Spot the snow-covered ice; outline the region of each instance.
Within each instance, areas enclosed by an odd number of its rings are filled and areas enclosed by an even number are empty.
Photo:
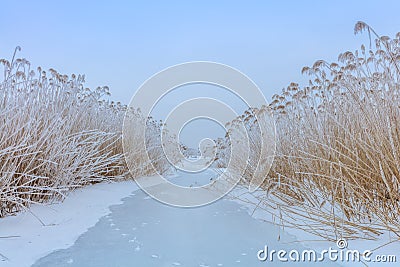
[[[257,212],[252,218],[250,207],[227,198],[199,208],[176,208],[161,203],[149,197],[131,181],[111,184],[101,184],[80,189],[70,195],[64,203],[42,206],[34,205],[31,211],[47,225],[43,226],[31,213],[26,212],[0,220],[0,236],[20,236],[13,238],[0,239],[0,253],[8,258],[0,262],[0,267],[16,266],[20,267],[29,266],[39,267],[52,266],[188,266],[287,266],[291,263],[271,262],[262,262],[257,259],[257,252],[266,245],[271,249],[299,250],[310,249],[322,250],[334,244],[327,242],[299,242],[299,241],[315,238],[301,232],[283,230],[278,226],[254,218],[264,219],[266,215]],[[181,172],[170,178],[177,184],[189,186],[206,184],[213,172],[207,171],[202,174],[191,175]],[[339,263],[325,261],[322,266],[340,266]],[[310,262],[295,262],[295,266],[311,266]],[[365,266],[352,263],[348,266]]]
[[[16,215],[0,219],[0,238],[0,260],[0,267],[19,267],[30,266],[38,259],[44,256],[54,250],[70,247],[80,235],[96,224],[100,218],[111,219],[108,215],[110,212],[109,208],[111,205],[122,204],[121,199],[128,196],[134,191],[138,189],[136,183],[132,181],[124,181],[116,183],[104,183],[87,186],[70,193],[64,202],[42,205],[32,205],[30,211],[22,212]],[[73,259],[68,259],[69,262],[73,263]]]
[[[244,210],[238,208],[239,204],[226,200],[221,200],[209,205],[198,208],[178,208],[169,206],[152,199],[144,200],[145,193],[139,191],[133,196],[126,197],[123,204],[111,207],[111,217],[115,225],[111,226],[109,221],[103,217],[98,223],[78,238],[74,245],[66,249],[56,251],[37,261],[33,266],[38,267],[55,266],[72,266],[68,262],[72,257],[74,266],[167,266],[216,266],[222,264],[221,266],[264,266],[269,264],[257,260],[257,251],[263,248],[265,244],[278,249],[283,247],[288,248],[305,249],[299,244],[284,245],[277,241],[280,231],[278,227],[270,224],[255,220]],[[281,239],[288,241],[295,241],[294,237],[281,233]],[[115,232],[116,228],[127,234],[126,238],[122,238],[120,233]],[[298,263],[297,266],[309,266],[309,263]],[[217,212],[218,216],[211,216]]]

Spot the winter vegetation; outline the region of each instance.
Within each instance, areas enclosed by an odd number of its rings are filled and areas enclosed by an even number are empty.
[[[160,159],[159,147],[154,144],[154,136],[159,136],[162,124],[151,119],[143,118],[137,110],[128,110],[123,104],[106,101],[105,96],[110,94],[108,87],[99,87],[94,90],[84,87],[84,75],[67,77],[51,69],[47,72],[40,68],[34,69],[26,59],[14,58],[20,48],[18,46],[11,61],[3,59],[0,61],[5,71],[0,86],[0,217],[14,213],[34,203],[39,203],[56,198],[64,198],[69,191],[81,186],[102,181],[111,181],[152,174],[154,170],[146,158],[143,143],[144,133],[135,129],[144,129],[143,124],[148,123],[148,133],[146,142],[153,147],[150,152],[151,157],[162,172],[165,159]],[[130,151],[129,161],[133,171],[129,176],[126,165],[121,137],[123,119],[126,112],[131,118],[131,129],[127,142],[137,142],[137,145],[131,144],[137,151]]]
[[[364,22],[358,22],[355,26],[355,34],[365,31],[370,35],[371,43],[367,49],[363,44],[359,51],[341,53],[337,62],[330,63],[320,59],[310,67],[305,67],[302,72],[310,76],[309,86],[301,87],[296,83],[292,83],[278,95],[274,95],[272,101],[267,109],[273,112],[276,129],[277,146],[276,155],[269,175],[258,191],[252,195],[257,197],[252,202],[256,209],[264,209],[272,214],[272,221],[286,227],[295,227],[330,240],[362,238],[367,239],[374,239],[383,232],[390,232],[400,239],[400,179],[400,54],[400,32],[392,39],[386,36],[380,36]],[[220,149],[217,164],[224,166],[229,148],[229,139],[216,141]],[[256,123],[255,114],[258,110],[251,109],[237,119],[244,121],[247,129],[254,128]],[[257,142],[263,142],[262,138],[254,131],[249,131],[252,142],[251,149],[256,152],[251,155],[250,163],[257,159]],[[250,178],[250,172],[243,179],[244,184]],[[242,195],[241,200],[248,201],[246,197]]]

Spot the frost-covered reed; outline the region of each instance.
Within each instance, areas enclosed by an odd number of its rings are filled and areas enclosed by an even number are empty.
[[[387,229],[400,238],[400,78],[400,32],[392,39],[385,36],[378,36],[366,23],[358,22],[355,27],[355,33],[365,31],[376,38],[375,43],[368,48],[363,45],[359,51],[342,53],[333,64],[319,59],[313,66],[304,68],[303,72],[310,77],[309,86],[301,87],[296,83],[292,83],[278,95],[274,95],[269,108],[273,110],[277,133],[277,152],[272,168],[260,191],[254,194],[258,200],[255,205],[272,213],[274,220],[288,227],[296,227],[331,240],[336,240],[340,237],[351,238],[374,238]],[[254,115],[248,111],[242,119],[249,124],[253,123]],[[253,139],[261,138],[253,135]],[[225,143],[218,142],[226,147]]]
[[[123,154],[121,136],[123,120],[127,107],[121,104],[104,100],[104,96],[109,94],[108,87],[99,87],[94,90],[84,87],[84,75],[64,76],[52,69],[47,72],[40,68],[34,69],[26,59],[16,59],[15,54],[11,62],[3,59],[0,62],[4,69],[3,78],[0,84],[0,217],[13,213],[26,207],[30,204],[49,200],[55,198],[63,198],[69,190],[88,184],[108,180],[115,180],[129,177]],[[140,148],[142,144],[143,123],[148,122],[150,126],[148,142],[152,144],[157,139],[151,138],[160,134],[160,125],[149,119],[143,119],[137,111],[129,109],[129,113],[142,119],[133,121],[134,125],[130,134],[138,143],[131,146]],[[143,162],[145,150],[139,148],[137,153],[130,156],[137,158],[138,166],[132,173],[134,177],[151,174],[155,170],[148,167],[149,162]],[[164,159],[155,160],[159,166],[166,164]],[[160,151],[156,149],[149,154],[160,155]]]

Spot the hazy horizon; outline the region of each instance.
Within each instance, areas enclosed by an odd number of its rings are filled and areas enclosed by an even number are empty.
[[[334,61],[341,52],[358,49],[363,43],[368,45],[368,34],[354,36],[353,27],[359,19],[371,25],[380,35],[394,36],[400,28],[400,19],[397,15],[400,5],[396,0],[377,4],[375,0],[358,3],[341,1],[326,3],[308,1],[271,3],[257,1],[250,4],[226,1],[193,3],[181,3],[177,1],[139,3],[127,1],[117,1],[111,6],[103,2],[79,2],[74,0],[62,3],[51,1],[28,1],[8,2],[2,3],[3,14],[0,20],[3,26],[0,30],[0,58],[11,58],[15,47],[20,45],[22,49],[17,56],[26,58],[35,66],[41,66],[45,69],[53,68],[64,74],[85,74],[87,87],[110,86],[111,100],[128,104],[133,94],[141,84],[154,74],[170,66],[189,61],[213,61],[229,65],[243,72],[258,85],[269,102],[272,95],[278,93],[292,81],[302,84],[307,83],[307,77],[301,75],[301,67],[312,64],[319,59]],[[197,88],[197,92],[179,91],[159,108],[158,114],[166,114],[174,99],[182,100],[209,93],[213,90]],[[233,100],[225,93],[216,92],[217,98]],[[204,134],[193,131],[193,138],[197,140]],[[163,116],[155,116],[163,120]]]

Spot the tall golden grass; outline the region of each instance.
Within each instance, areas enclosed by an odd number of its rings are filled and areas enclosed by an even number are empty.
[[[377,35],[365,22],[358,22],[355,27],[355,34],[364,31],[376,37],[374,45],[368,49],[363,45],[359,51],[342,53],[334,64],[319,60],[310,67],[305,67],[302,72],[310,76],[309,86],[301,87],[296,83],[292,83],[278,95],[273,95],[273,101],[267,109],[272,110],[276,126],[277,150],[272,169],[259,191],[252,195],[258,199],[253,203],[257,208],[267,210],[286,227],[296,227],[331,240],[342,238],[362,238],[371,239],[388,230],[400,238],[400,85],[400,32],[393,39]],[[241,118],[249,125],[255,122],[254,112],[247,112]],[[252,131],[252,139],[262,141],[259,136],[255,135],[256,131]]]
[[[151,136],[159,136],[161,125],[153,120],[144,117],[134,110],[127,111],[133,119],[129,134],[131,147],[139,149],[129,156],[137,161],[137,166],[131,166],[133,171],[129,175],[124,158],[121,136],[123,119],[128,107],[121,104],[104,100],[104,96],[109,94],[108,87],[99,87],[94,90],[84,87],[84,76],[80,75],[67,76],[50,69],[47,73],[40,68],[34,69],[26,59],[15,59],[15,52],[12,61],[1,59],[4,70],[3,79],[0,83],[0,217],[10,214],[25,208],[31,204],[45,201],[55,198],[63,198],[69,190],[88,184],[107,180],[108,181],[151,174],[155,169],[148,166],[152,163],[144,160],[146,151],[143,147],[143,125],[147,122],[149,134],[147,142],[155,147],[149,154],[158,156],[153,160],[164,170],[167,162],[160,155],[160,146],[156,145],[157,139]]]

